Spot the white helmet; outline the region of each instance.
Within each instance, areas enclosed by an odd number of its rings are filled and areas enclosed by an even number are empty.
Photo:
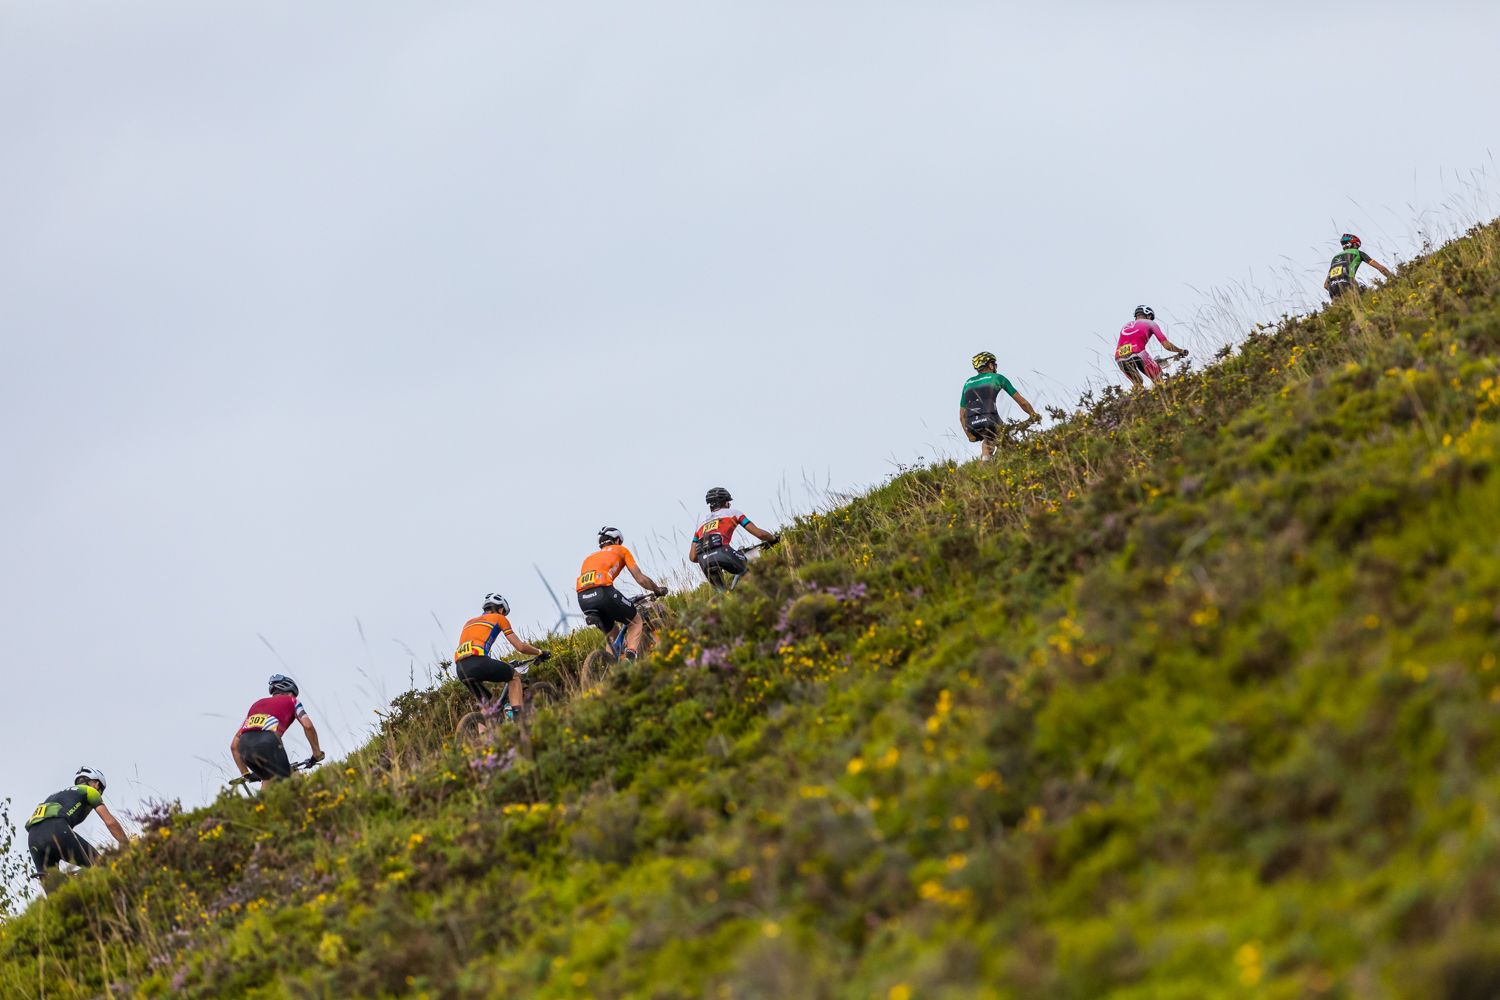
[[[80,767],[77,771],[74,780],[74,784],[78,784],[84,781],[90,780],[99,782],[101,792],[106,784],[105,775],[100,771],[90,767]]]
[[[493,608],[498,610],[501,615],[508,615],[510,612],[510,606],[507,600],[499,593],[492,592],[485,595],[482,607],[483,611],[489,611]]]
[[[616,528],[607,526],[600,529],[598,536],[598,543],[601,548],[610,545],[616,545],[623,544],[623,537],[621,532]]]

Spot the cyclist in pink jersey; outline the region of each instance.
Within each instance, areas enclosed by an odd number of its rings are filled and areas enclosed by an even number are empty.
[[[1140,388],[1144,385],[1143,376],[1150,378],[1154,386],[1162,376],[1161,368],[1146,350],[1151,337],[1157,339],[1164,347],[1179,357],[1186,356],[1189,352],[1185,349],[1178,348],[1167,339],[1161,328],[1154,320],[1154,311],[1147,305],[1138,305],[1135,310],[1133,321],[1122,327],[1115,355],[1116,365],[1129,379],[1135,388]]]

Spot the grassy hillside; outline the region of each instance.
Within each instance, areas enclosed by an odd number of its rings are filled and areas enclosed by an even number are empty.
[[[0,993],[7,997],[172,996],[883,997],[1489,997],[1500,991],[1500,554],[1493,523],[1500,506],[1500,228],[1490,225],[1407,267],[1387,290],[1250,336],[1235,353],[1152,394],[1107,394],[992,463],[915,469],[841,509],[803,519],[734,595],[674,597],[672,629],[656,655],[489,748],[452,745],[460,692],[452,685],[402,696],[378,738],[351,759],[248,801],[227,796],[166,824],[0,929]],[[582,633],[556,647],[564,680],[596,638]]]

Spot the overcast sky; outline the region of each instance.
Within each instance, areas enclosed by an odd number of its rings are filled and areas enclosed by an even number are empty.
[[[0,633],[10,711],[0,738],[0,790],[21,817],[84,763],[106,770],[117,812],[150,795],[204,802],[229,774],[227,741],[272,671],[293,673],[333,753],[358,746],[382,704],[452,649],[458,627],[489,589],[510,595],[516,621],[535,637],[556,615],[532,564],[565,595],[601,524],[618,525],[652,574],[677,566],[706,487],[723,483],[752,517],[769,525],[834,491],[862,488],[921,456],[970,452],[953,431],[958,387],[983,348],[1037,405],[1069,405],[1105,368],[1114,333],[1139,301],[1154,305],[1173,339],[1206,354],[1249,323],[1313,301],[1339,232],[1352,227],[1383,263],[1496,209],[1494,101],[1500,90],[1500,3],[1068,4],[817,2],[73,2],[0,0],[0,431],[4,468]]]

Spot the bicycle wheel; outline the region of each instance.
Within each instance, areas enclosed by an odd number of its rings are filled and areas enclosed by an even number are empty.
[[[474,711],[462,716],[456,728],[456,738],[459,744],[474,747],[486,745],[492,741],[501,716],[487,716],[481,711]]]
[[[525,707],[528,715],[543,707],[560,704],[562,700],[561,696],[556,686],[549,682],[540,682],[535,684],[527,685],[525,689]]]
[[[613,660],[603,648],[589,653],[585,658],[579,672],[579,683],[581,688],[586,688],[603,680]]]

